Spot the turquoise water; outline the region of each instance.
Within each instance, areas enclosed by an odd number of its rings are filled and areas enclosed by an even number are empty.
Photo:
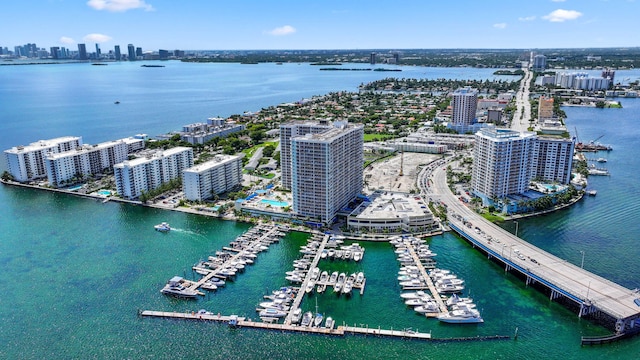
[[[284,277],[308,236],[294,232],[259,256],[255,264],[221,290],[191,302],[164,297],[158,290],[174,275],[197,279],[190,266],[214,253],[247,229],[249,225],[189,214],[116,203],[108,203],[49,192],[0,186],[0,286],[0,341],[3,345],[0,358],[40,359],[205,358],[287,358],[482,359],[614,359],[633,356],[640,351],[640,337],[600,347],[580,347],[579,336],[604,334],[608,331],[585,320],[532,289],[451,233],[428,240],[441,266],[450,269],[466,280],[467,288],[485,319],[484,325],[450,326],[417,315],[400,301],[396,273],[399,267],[389,244],[359,242],[367,249],[362,262],[321,261],[320,268],[330,271],[363,271],[368,278],[364,296],[336,297],[331,292],[307,298],[301,307],[314,312],[317,298],[319,311],[335,318],[337,323],[415,329],[432,333],[434,338],[486,335],[513,335],[518,328],[518,340],[475,342],[424,342],[358,336],[332,337],[229,328],[221,324],[139,318],[137,310],[194,311],[203,308],[215,312],[255,317],[254,309],[266,292],[287,284]],[[141,132],[168,131],[209,116],[239,113],[330,91],[355,90],[359,84],[383,75],[372,72],[321,72],[308,65],[184,64],[169,62],[163,72],[150,72],[136,64],[23,66],[0,67],[0,103],[4,113],[2,148],[60,135],[82,135],[90,144]],[[601,141],[615,146],[611,153],[594,155],[606,157],[611,177],[590,177],[590,187],[598,190],[597,197],[588,197],[571,209],[519,222],[519,236],[577,265],[585,252],[585,268],[632,289],[638,287],[640,268],[637,235],[640,231],[639,206],[633,199],[640,186],[635,176],[640,164],[640,157],[634,156],[640,131],[640,100],[622,99],[623,109],[566,108],[570,128],[578,128],[580,140],[588,141],[604,134]],[[491,78],[491,69],[433,69],[412,67],[394,76]],[[154,231],[152,226],[166,220],[176,230],[165,234]],[[514,223],[505,223],[504,227],[514,231]]]
[[[268,199],[263,199],[259,202],[264,203],[278,207],[284,207],[289,206],[289,203],[281,201],[274,200]]]
[[[111,191],[107,190],[101,190],[97,192],[100,195],[105,196],[109,196],[111,195]]]
[[[78,186],[74,186],[67,189],[67,190],[71,191],[75,191],[81,189],[83,185],[76,185]]]

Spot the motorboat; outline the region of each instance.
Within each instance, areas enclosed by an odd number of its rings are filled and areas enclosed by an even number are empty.
[[[317,280],[320,274],[320,270],[319,267],[316,267],[312,270],[311,275],[311,279],[313,280]]]
[[[474,309],[469,309],[465,308],[463,309],[453,310],[443,314],[437,316],[437,319],[442,322],[449,323],[482,323],[483,320],[478,311]]]
[[[259,312],[259,316],[262,317],[270,317],[279,318],[284,317],[287,315],[287,311],[281,310],[274,308],[267,308]]]
[[[339,275],[340,274],[336,271],[332,273],[329,278],[329,284],[335,284],[337,281]]]
[[[298,308],[292,313],[291,322],[294,324],[296,324],[300,322],[302,318],[302,310],[299,308]]]
[[[353,252],[353,260],[357,262],[358,262],[362,259],[363,253],[362,251],[358,250]]]
[[[339,293],[337,294],[341,293],[343,287],[346,280],[346,274],[344,273],[340,273],[336,282],[334,286],[334,292]]]
[[[399,282],[399,285],[404,287],[423,286],[425,285],[425,282],[419,278],[415,278],[413,279]]]
[[[436,284],[436,289],[439,293],[443,294],[444,293],[455,293],[460,292],[464,289],[464,285],[455,285],[451,283],[448,283],[444,284]]]
[[[306,292],[308,294],[312,292],[315,286],[316,282],[312,279],[310,279],[307,283],[305,290],[305,294]]]
[[[405,304],[409,306],[421,306],[433,301],[433,300],[432,296],[426,295],[426,296],[418,298],[409,299],[405,301]]]
[[[331,318],[333,317],[328,316],[325,321],[325,328],[329,329],[333,329],[335,325],[335,321]]]
[[[415,311],[421,314],[432,313],[437,313],[440,311],[436,302],[431,300],[427,302],[422,305],[414,307],[414,311]]]
[[[301,326],[310,327],[313,321],[313,313],[309,311],[307,312],[305,312],[302,318],[301,322]]]
[[[201,286],[203,289],[212,291],[217,290],[217,285],[216,285],[209,281],[205,281]]]
[[[323,319],[323,315],[320,313],[316,313],[316,314],[313,321],[313,326],[315,327],[319,327],[321,324]]]
[[[289,275],[291,276],[286,276],[285,279],[291,282],[296,283],[301,283],[303,280],[300,276],[296,275]]]
[[[447,306],[451,306],[462,303],[471,303],[473,302],[471,298],[466,297],[466,298],[459,297],[458,295],[454,293],[453,295],[446,300],[446,304]]]
[[[359,272],[356,276],[355,283],[356,286],[360,286],[364,283],[365,277],[364,279],[364,274],[363,272]]]
[[[171,229],[168,223],[164,222],[161,223],[156,225],[155,224],[154,228],[156,231],[165,232],[169,232]]]
[[[170,295],[175,297],[188,298],[193,298],[197,297],[198,293],[197,291],[187,287],[183,286],[184,278],[177,276],[175,276],[169,280],[165,286],[161,289],[161,293],[166,295]]]
[[[406,292],[401,294],[400,297],[406,300],[407,299],[415,299],[427,296],[431,296],[429,294],[424,291],[420,290],[421,291],[410,292]]]
[[[346,280],[342,288],[342,293],[349,295],[351,293],[353,286],[353,285],[355,282],[356,274],[351,274]]]

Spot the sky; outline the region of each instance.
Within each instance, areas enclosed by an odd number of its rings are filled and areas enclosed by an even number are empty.
[[[130,43],[147,50],[167,49],[198,50],[345,49],[487,48],[500,49],[623,47],[640,46],[635,30],[640,9],[640,0],[398,0],[392,1],[328,0],[2,0],[0,4],[0,46],[13,50],[13,46],[35,43],[40,47],[64,46],[74,51],[79,43],[86,43],[88,51],[98,43],[103,51],[118,45],[125,47]]]

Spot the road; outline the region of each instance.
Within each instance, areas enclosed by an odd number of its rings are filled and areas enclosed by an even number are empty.
[[[529,101],[529,85],[534,74],[526,67],[521,68],[525,73],[522,80],[521,80],[519,89],[516,95],[516,110],[511,125],[512,130],[521,131],[527,131],[531,117],[531,105]]]
[[[446,179],[446,164],[434,168],[429,176],[430,180],[429,193],[425,194],[446,204],[449,223],[461,229],[466,229],[465,233],[502,258],[506,264],[513,265],[528,276],[535,276],[565,291],[578,303],[583,303],[587,306],[592,305],[596,308],[618,319],[628,319],[640,316],[640,307],[634,304],[634,299],[640,297],[638,291],[631,290],[587,271],[578,266],[568,262],[534,246],[485,219],[463,203],[449,190]]]

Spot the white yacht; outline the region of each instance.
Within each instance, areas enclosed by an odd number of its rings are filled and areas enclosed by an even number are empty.
[[[325,328],[332,329],[333,329],[335,325],[335,321],[330,316],[326,318],[325,323]]]
[[[175,276],[169,280],[165,286],[161,289],[161,293],[177,297],[188,298],[194,298],[198,296],[198,292],[194,290],[187,287],[183,286],[183,277]]]
[[[281,310],[274,308],[267,308],[259,312],[259,316],[262,317],[271,317],[278,318],[283,317],[287,315],[287,311]]]
[[[161,223],[156,225],[155,224],[154,229],[157,231],[163,232],[167,232],[171,230],[171,229],[168,223],[164,222]]]
[[[478,311],[474,309],[464,308],[459,309],[450,311],[447,313],[442,314],[437,317],[439,321],[449,323],[482,323],[483,320]]]

